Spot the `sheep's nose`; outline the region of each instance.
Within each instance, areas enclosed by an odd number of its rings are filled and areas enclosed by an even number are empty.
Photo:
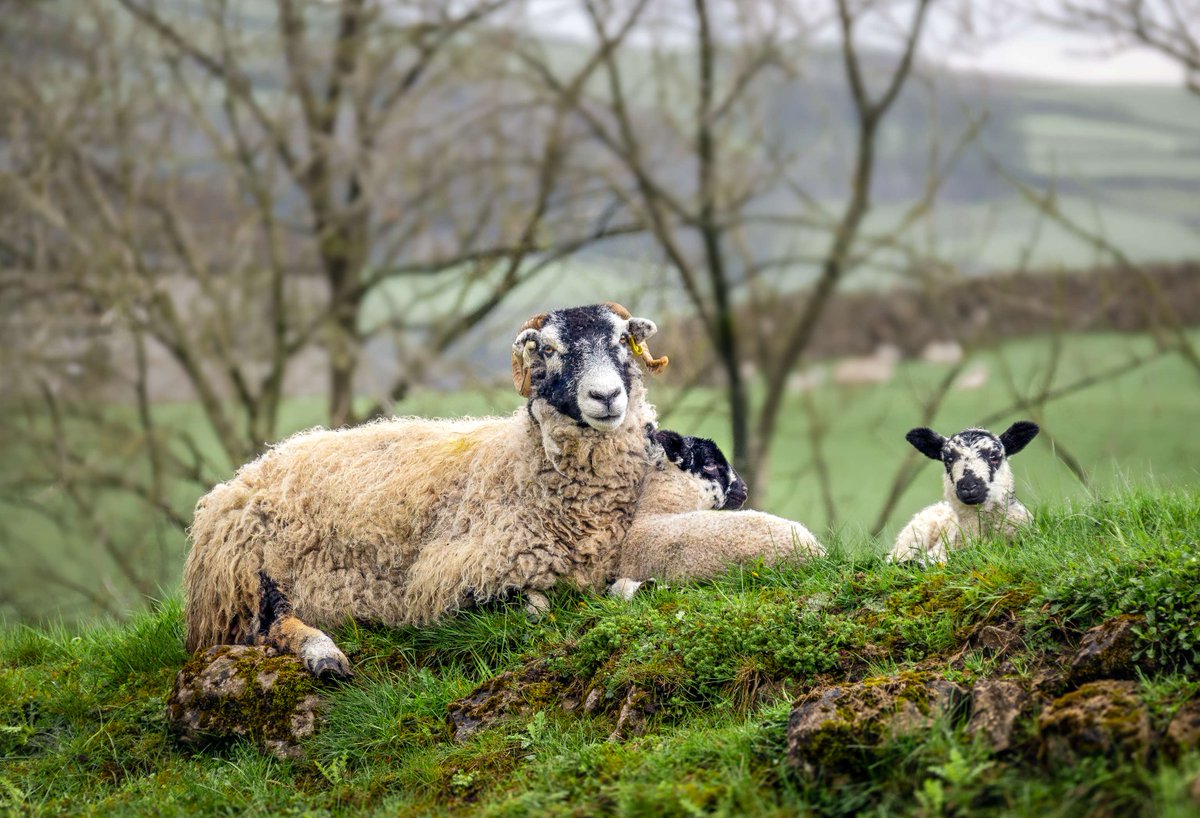
[[[739,479],[731,484],[727,492],[725,502],[721,510],[736,510],[741,508],[745,503],[748,498],[748,488],[746,483]]]
[[[960,501],[968,505],[981,504],[987,497],[987,487],[983,481],[974,475],[969,473],[956,483],[956,493]]]
[[[602,402],[606,407],[611,406],[612,402],[618,398],[622,391],[619,387],[607,393],[596,390],[589,390],[588,396],[593,399]]]

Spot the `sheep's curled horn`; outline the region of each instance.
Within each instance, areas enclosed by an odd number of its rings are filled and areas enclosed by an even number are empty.
[[[633,348],[636,353],[646,365],[651,373],[656,375],[661,373],[667,366],[669,362],[669,356],[663,356],[655,359],[650,352],[647,343],[643,342],[638,346]],[[604,302],[606,306],[619,317],[627,321],[632,317],[631,313],[623,306],[615,302]]]
[[[512,351],[512,372],[514,387],[522,397],[529,397],[532,391],[531,376],[531,368],[526,359],[533,350],[534,342],[528,341],[523,348],[514,347]],[[643,342],[633,350],[646,365],[652,374],[660,374],[669,363],[669,357],[654,358],[650,352],[647,344]],[[540,330],[549,316],[547,313],[539,313],[526,321],[517,331],[518,336],[527,329],[535,329]],[[622,319],[627,321],[633,316],[626,308],[615,302],[605,302],[605,306]]]
[[[533,342],[528,340],[524,348],[519,349],[514,346],[512,353],[512,373],[514,386],[517,392],[523,397],[529,397],[531,390],[531,369],[525,359]],[[527,329],[535,329],[540,330],[548,317],[548,313],[539,313],[526,321],[518,330],[518,336]]]

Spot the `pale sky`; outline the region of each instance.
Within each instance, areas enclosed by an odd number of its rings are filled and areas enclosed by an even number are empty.
[[[935,17],[922,53],[925,58],[958,68],[994,74],[1075,83],[1094,84],[1131,83],[1183,86],[1184,72],[1179,64],[1147,48],[1115,48],[1111,40],[1100,35],[1071,33],[1037,21],[1017,10],[1017,3],[992,2],[992,10],[1009,7],[1010,13],[998,19],[975,21],[979,34],[967,40],[960,35],[961,27],[945,17]],[[1024,7],[1044,5],[1026,0]]]
[[[976,70],[990,74],[1084,84],[1119,83],[1183,86],[1184,71],[1179,65],[1147,48],[1114,49],[1104,37],[1066,32],[1034,19],[1034,13],[1050,6],[1048,0],[944,0],[933,7],[921,53],[924,60],[966,70]],[[590,30],[576,0],[529,0],[530,23],[545,32],[562,37],[588,39]],[[686,9],[672,0],[653,0],[647,16],[656,16],[660,21],[674,17],[681,21],[691,18]],[[810,9],[832,9],[830,0],[796,0],[796,6]],[[835,41],[832,25],[815,36],[816,41]],[[907,22],[906,3],[893,5],[898,18]],[[874,37],[866,30],[865,42],[886,42],[888,36]],[[964,18],[969,18],[970,35],[964,35]]]

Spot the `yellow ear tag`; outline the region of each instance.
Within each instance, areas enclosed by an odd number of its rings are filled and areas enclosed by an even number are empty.
[[[632,335],[628,335],[628,342],[631,350],[634,354],[639,356],[643,355],[643,349]]]

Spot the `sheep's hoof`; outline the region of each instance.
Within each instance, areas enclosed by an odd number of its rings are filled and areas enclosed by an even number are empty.
[[[630,601],[644,583],[627,578],[619,578],[610,585],[607,591],[609,595],[619,598],[625,601]]]
[[[317,678],[343,681],[349,679],[353,674],[348,660],[328,636],[322,635],[306,641],[301,651],[301,658],[307,670]]]
[[[533,622],[540,620],[550,609],[550,603],[548,598],[544,594],[535,591],[531,591],[526,593],[525,609],[528,619]]]
[[[337,681],[346,681],[353,675],[346,661],[331,657],[324,657],[316,662],[315,666],[310,669],[313,675],[320,679],[325,679]]]

